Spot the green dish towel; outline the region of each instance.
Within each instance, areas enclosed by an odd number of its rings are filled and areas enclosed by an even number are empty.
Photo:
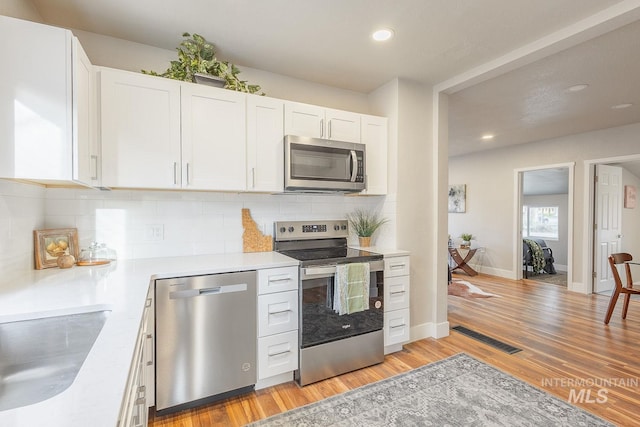
[[[368,263],[339,264],[336,268],[334,292],[334,309],[339,315],[350,314],[370,309],[369,308],[370,268]]]
[[[532,254],[532,267],[534,273],[538,273],[542,271],[545,267],[546,263],[542,249],[538,243],[533,240],[529,239],[523,239],[526,244],[528,245],[531,250]]]

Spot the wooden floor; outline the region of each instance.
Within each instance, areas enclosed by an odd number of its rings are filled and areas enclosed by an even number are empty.
[[[580,401],[576,405],[619,426],[639,425],[640,401],[640,301],[632,301],[626,321],[621,319],[621,299],[616,307],[610,324],[606,326],[603,321],[609,297],[571,293],[561,286],[528,280],[516,281],[483,275],[471,278],[460,275],[464,279],[499,297],[477,299],[448,296],[449,321],[451,326],[462,325],[522,349],[519,353],[509,355],[454,331],[446,338],[421,340],[405,345],[404,350],[387,356],[384,363],[301,388],[293,383],[284,384],[206,406],[161,417],[149,416],[152,427],[239,426],[361,386],[447,357],[460,352],[466,353],[567,401],[571,394]]]

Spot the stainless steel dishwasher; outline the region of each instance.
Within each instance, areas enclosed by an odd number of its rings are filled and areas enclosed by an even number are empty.
[[[156,280],[156,411],[160,414],[196,406],[216,400],[253,390],[256,380],[256,345],[257,337],[256,302],[257,296],[255,271]]]

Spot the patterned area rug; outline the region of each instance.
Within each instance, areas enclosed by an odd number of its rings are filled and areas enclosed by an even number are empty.
[[[451,426],[613,426],[607,422],[469,356],[463,353],[372,384],[250,424],[255,427],[275,426]]]
[[[561,286],[567,286],[567,273],[558,271],[557,274],[553,275],[544,273],[545,274],[529,275],[528,279],[542,282],[549,283]]]

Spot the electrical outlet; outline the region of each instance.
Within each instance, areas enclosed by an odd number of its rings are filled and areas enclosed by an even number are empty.
[[[160,241],[164,240],[164,224],[147,224],[145,229],[145,233],[146,241]]]

